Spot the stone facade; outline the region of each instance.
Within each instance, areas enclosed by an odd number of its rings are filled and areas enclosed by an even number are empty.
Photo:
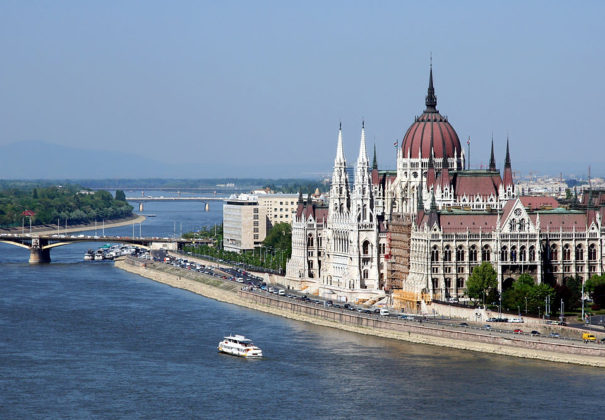
[[[489,261],[497,268],[500,288],[507,288],[521,273],[530,273],[538,282],[561,283],[567,277],[578,276],[585,280],[591,275],[603,273],[605,227],[601,224],[605,213],[605,194],[583,199],[587,204],[575,209],[560,207],[556,200],[545,197],[518,197],[513,178],[508,139],[503,174],[497,169],[492,142],[489,167],[484,170],[469,169],[457,135],[447,119],[437,111],[431,70],[425,111],[409,128],[397,150],[397,171],[378,171],[376,155],[371,167],[366,154],[365,127],[362,123],[360,148],[354,171],[354,183],[350,185],[343,148],[342,126],[339,130],[328,206],[320,206],[300,199],[292,225],[292,257],[287,265],[286,276],[289,282],[299,283],[301,289],[342,301],[378,300],[391,293],[400,298],[404,307],[417,310],[424,301],[464,296],[467,280],[474,267],[484,261]]]

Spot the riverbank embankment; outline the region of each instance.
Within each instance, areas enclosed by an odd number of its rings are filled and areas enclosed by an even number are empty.
[[[530,337],[505,337],[461,329],[451,329],[438,325],[425,325],[410,321],[395,320],[320,307],[286,299],[273,295],[242,290],[241,284],[223,280],[171,266],[158,263],[141,261],[127,258],[116,261],[116,267],[167,285],[186,290],[220,301],[234,304],[288,318],[357,333],[417,343],[517,357],[600,367],[605,367],[605,348],[597,344],[585,345],[564,342],[556,343],[531,339]]]
[[[37,235],[52,234],[56,233],[61,234],[102,229],[106,229],[124,226],[128,226],[134,224],[139,224],[145,221],[146,216],[134,214],[129,217],[111,220],[106,220],[103,224],[95,223],[72,225],[65,227],[54,225],[32,226],[31,233]],[[8,233],[19,234],[23,232],[30,233],[29,225],[24,227],[17,227],[4,229],[0,229],[0,233]]]

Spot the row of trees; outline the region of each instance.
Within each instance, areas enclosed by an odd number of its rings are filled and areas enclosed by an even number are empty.
[[[544,313],[546,299],[550,296],[551,310],[559,308],[559,301],[563,301],[566,310],[571,311],[579,310],[582,303],[582,281],[577,278],[567,278],[563,285],[536,284],[535,279],[530,275],[525,273],[513,282],[512,286],[502,292],[501,301],[503,310],[513,312],[520,311],[530,314],[539,315]],[[499,304],[500,296],[498,290],[497,274],[490,262],[485,262],[474,268],[467,282],[467,295],[477,303],[495,305]],[[593,301],[592,309],[596,310],[605,305],[605,275],[601,276],[594,276],[585,282],[585,291]]]
[[[251,266],[267,268],[284,272],[287,260],[291,257],[291,225],[288,223],[277,223],[269,232],[263,242],[262,246],[250,251],[239,253],[225,251],[222,249],[223,227],[222,225],[204,227],[199,231],[186,233],[182,236],[190,239],[195,238],[213,239],[215,246],[199,245],[184,248],[185,250],[196,254],[205,255]]]
[[[20,226],[24,221],[23,211],[29,210],[34,214],[31,218],[32,225],[64,223],[73,224],[88,223],[103,219],[108,220],[130,216],[133,208],[126,201],[124,191],[118,191],[115,199],[108,191],[87,191],[76,185],[66,186],[35,186],[31,188],[8,188],[0,190],[0,227],[11,227]]]

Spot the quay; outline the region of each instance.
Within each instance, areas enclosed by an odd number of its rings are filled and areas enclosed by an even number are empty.
[[[434,324],[430,325],[409,320],[391,319],[320,306],[293,300],[258,291],[247,290],[238,283],[209,276],[151,261],[127,257],[116,260],[115,266],[124,270],[170,286],[186,290],[217,300],[296,320],[357,333],[423,344],[509,356],[605,368],[605,347],[595,343],[575,343],[522,336],[507,337],[488,331],[479,331]]]

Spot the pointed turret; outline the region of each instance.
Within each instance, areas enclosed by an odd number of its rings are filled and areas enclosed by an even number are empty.
[[[505,188],[508,187],[512,187],[513,185],[513,178],[511,164],[509,149],[509,141],[507,137],[506,155],[503,182]]]
[[[376,149],[376,145],[374,142],[373,151],[373,158],[372,169],[378,169],[377,158]],[[399,149],[398,150],[399,152]]]
[[[335,163],[343,163],[347,162],[345,160],[342,141],[342,125],[340,122],[339,127],[337,149],[337,151],[335,161]]]
[[[361,137],[360,145],[359,154],[357,162],[358,166],[361,162],[361,164],[367,165],[368,161],[367,153],[366,151],[365,130],[365,122],[362,122],[362,126]]]
[[[425,112],[434,113],[438,112],[436,108],[437,103],[437,99],[435,95],[435,91],[433,85],[432,61],[431,59],[430,71],[429,84],[426,98],[425,100],[426,108]]]
[[[494,149],[493,135],[492,133],[491,152],[489,167],[489,170],[492,171],[496,171],[496,164],[495,160]]]
[[[300,188],[299,190],[298,203],[301,204],[303,203],[303,196],[302,191]]]

